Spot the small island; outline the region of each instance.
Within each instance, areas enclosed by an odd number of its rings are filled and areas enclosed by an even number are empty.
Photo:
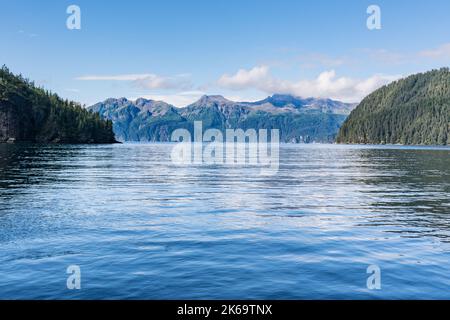
[[[30,142],[43,143],[86,144],[97,144],[116,143],[111,120],[102,120],[98,114],[88,111],[79,104],[75,102],[62,99],[57,95],[37,86],[32,82],[22,76],[11,73],[7,67],[3,66],[0,70],[0,143]]]

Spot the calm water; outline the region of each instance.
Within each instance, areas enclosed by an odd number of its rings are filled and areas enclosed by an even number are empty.
[[[134,144],[106,146],[54,146],[0,145],[0,298],[86,299],[195,299],[199,298],[218,299],[244,298],[305,299],[450,298],[450,149],[385,148],[323,145],[283,145],[280,151],[280,172],[274,177],[263,177],[253,168],[209,166],[177,168],[170,163],[171,144]],[[70,291],[66,287],[68,265],[80,265],[82,290]],[[382,290],[367,290],[367,267],[374,264],[381,268]]]

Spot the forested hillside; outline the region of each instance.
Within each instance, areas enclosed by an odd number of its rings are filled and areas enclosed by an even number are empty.
[[[413,75],[381,88],[365,98],[350,115],[341,128],[337,139],[337,143],[388,144],[425,145],[450,145],[450,72],[448,68],[444,68],[424,73]]]
[[[62,99],[57,95],[36,86],[30,81],[20,76],[15,76],[4,65],[0,71],[0,142],[20,142],[18,141],[65,143],[108,143],[115,142],[111,121],[102,120],[98,114],[90,112],[77,103]]]

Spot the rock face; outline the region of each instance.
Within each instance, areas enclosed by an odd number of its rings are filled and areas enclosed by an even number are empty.
[[[17,108],[13,105],[9,103],[0,101],[0,142],[30,141],[32,140],[32,126],[33,122],[30,116],[30,110],[25,110],[28,108]]]
[[[5,103],[0,103],[0,142],[7,142],[10,138],[15,140],[20,136],[19,132],[19,126],[15,114],[10,106]]]
[[[0,71],[0,143],[25,142],[56,143],[111,143],[116,142],[110,121],[102,120],[98,114],[93,114],[74,102],[63,100],[56,95],[37,87],[31,82],[22,77],[13,74],[4,66]]]
[[[281,141],[288,142],[306,143],[311,142],[330,142],[334,140],[340,126],[355,105],[326,99],[304,99],[288,95],[275,95],[259,102],[237,102],[231,101],[221,96],[203,96],[196,102],[184,108],[177,108],[164,102],[142,99],[131,101],[124,98],[118,99],[110,99],[92,106],[88,109],[101,115],[101,117],[112,121],[114,130],[117,138],[122,141],[169,141],[173,131],[182,128],[193,132],[193,122],[202,121],[204,130],[212,128],[222,130],[229,129],[279,129]]]

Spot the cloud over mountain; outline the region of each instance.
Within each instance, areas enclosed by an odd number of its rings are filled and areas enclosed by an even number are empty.
[[[186,90],[191,88],[192,86],[189,75],[183,74],[172,76],[162,76],[154,74],[146,73],[144,74],[132,74],[110,75],[90,75],[78,77],[77,76],[76,80],[85,81],[110,81],[131,82],[138,87],[145,89],[177,89]]]
[[[435,48],[422,51],[419,55],[423,57],[432,58],[450,58],[450,43],[447,43]]]
[[[316,97],[329,98],[349,102],[357,102],[373,91],[401,77],[401,76],[377,74],[364,79],[345,77],[338,77],[334,70],[322,72],[316,79],[293,81],[278,79],[271,74],[269,66],[257,66],[249,70],[241,69],[233,75],[226,74],[221,76],[217,82],[220,87],[235,90],[257,89],[266,93],[271,94],[275,92],[307,97],[312,96]]]

